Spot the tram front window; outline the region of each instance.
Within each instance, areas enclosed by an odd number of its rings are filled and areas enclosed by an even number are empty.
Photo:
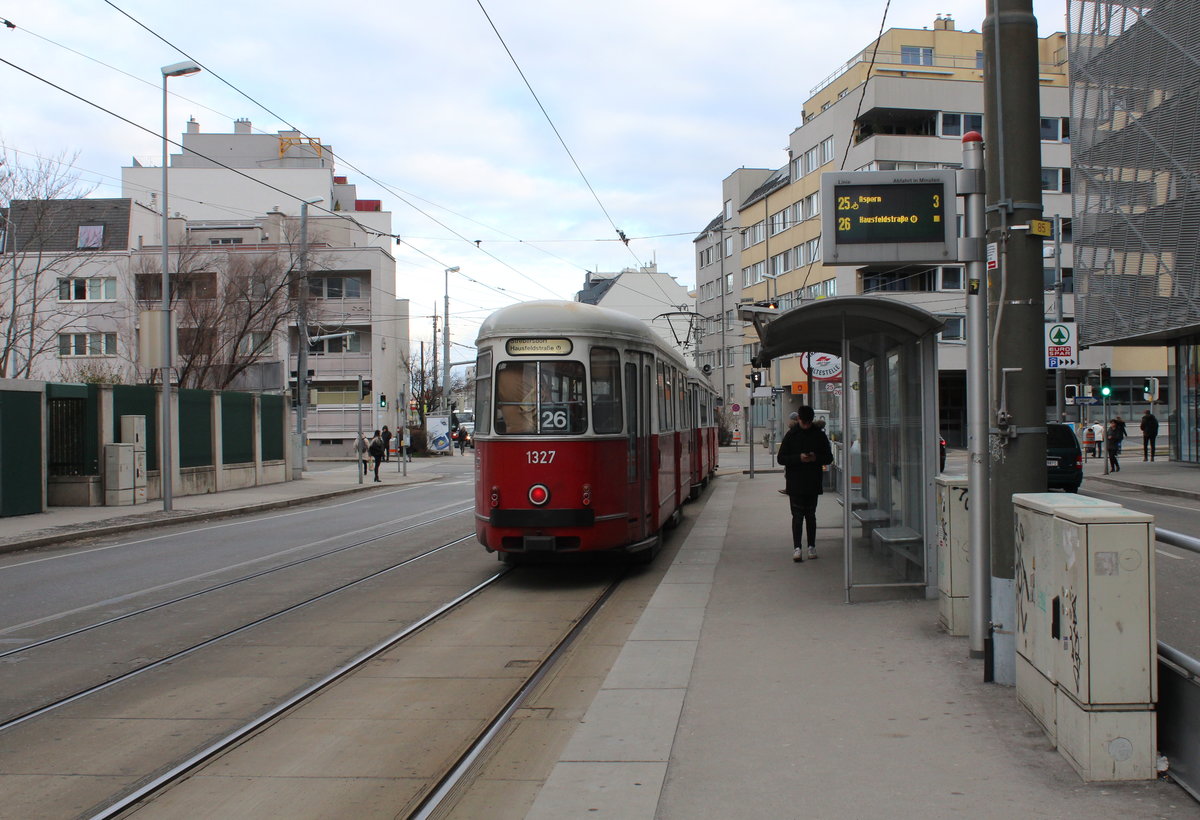
[[[496,374],[495,432],[504,435],[551,435],[580,434],[586,431],[587,424],[585,371],[582,362],[552,360],[548,361],[506,361],[498,364]]]

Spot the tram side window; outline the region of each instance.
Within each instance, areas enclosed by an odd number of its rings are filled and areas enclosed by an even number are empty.
[[[485,350],[478,353],[476,368],[475,402],[476,434],[487,434],[491,432],[491,426],[492,354],[490,350]]]
[[[621,379],[620,356],[614,348],[592,348],[591,357],[592,419],[593,431],[598,434],[621,432],[622,426]]]
[[[499,434],[544,435],[578,434],[585,432],[587,422],[585,373],[581,361],[503,361],[496,368],[496,387],[495,432]]]

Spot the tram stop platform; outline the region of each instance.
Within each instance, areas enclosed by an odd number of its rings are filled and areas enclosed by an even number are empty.
[[[513,781],[512,801],[487,807],[492,818],[618,818],[624,820],[720,818],[1075,818],[1079,817],[1200,818],[1200,806],[1175,783],[1089,784],[1082,782],[1017,702],[1014,688],[983,683],[982,661],[969,659],[966,638],[949,637],[938,629],[937,601],[904,591],[855,591],[853,604],[844,604],[841,511],[834,494],[823,495],[818,511],[818,559],[792,563],[788,500],[777,492],[784,480],[766,449],[755,450],[756,476],[748,476],[749,451],[722,447],[719,477],[689,511],[651,570],[664,576],[603,678],[544,782]],[[0,551],[26,548],[63,539],[277,507],[431,478],[417,458],[405,477],[388,463],[384,484],[355,484],[355,467],[305,474],[304,480],[177,500],[175,513],[155,512],[153,504],[124,508],[54,508],[43,514],[0,519]],[[1128,457],[1117,475],[1105,477],[1100,459],[1086,464],[1084,489],[1123,482],[1154,493],[1200,499],[1200,468],[1166,461],[1143,463]],[[951,451],[948,471],[953,473],[962,454]]]
[[[1172,782],[1084,784],[1018,703],[1014,688],[983,682],[983,661],[968,659],[968,641],[939,631],[937,603],[910,591],[855,591],[851,605],[844,602],[841,509],[832,493],[823,496],[818,511],[818,559],[792,563],[788,499],[778,493],[784,481],[765,449],[755,453],[757,475],[747,476],[748,453],[721,448],[721,476],[705,494],[703,506],[676,550],[665,550],[666,573],[527,815],[538,820],[570,818],[953,818],[1200,817],[1200,805]],[[1159,462],[1182,492],[1200,484],[1200,472]]]

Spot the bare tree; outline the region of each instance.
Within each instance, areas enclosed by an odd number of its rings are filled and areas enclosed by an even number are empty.
[[[435,405],[441,393],[436,387],[438,375],[432,345],[423,359],[419,352],[406,357],[402,363],[409,376],[409,397],[416,401],[420,427],[424,428],[426,409]]]
[[[69,330],[77,315],[60,314],[51,308],[62,296],[62,281],[84,272],[99,257],[99,248],[85,245],[71,228],[78,215],[63,203],[83,198],[94,188],[82,183],[72,169],[76,155],[61,154],[51,158],[38,156],[26,163],[15,158],[15,154],[0,143],[0,325],[0,377],[28,378],[34,375],[40,360],[54,353],[60,331]]]
[[[178,381],[182,388],[227,389],[257,364],[283,360],[279,339],[290,325],[296,299],[309,296],[295,285],[296,275],[291,250],[245,248],[234,250],[185,245],[178,251],[178,261],[172,274],[170,301],[178,330]],[[161,304],[161,264],[156,256],[147,254],[136,259],[137,299],[149,310]]]

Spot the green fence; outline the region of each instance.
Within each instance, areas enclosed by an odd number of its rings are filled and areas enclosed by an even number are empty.
[[[42,396],[41,392],[0,391],[0,516],[8,516],[41,513],[43,504],[42,455]]]
[[[115,385],[112,392],[113,398],[112,441],[121,442],[121,415],[141,415],[146,417],[146,450],[147,470],[159,470],[159,460],[158,428],[160,420],[157,405],[157,387],[153,385]]]
[[[254,458],[253,398],[251,394],[226,392],[222,394],[222,427],[223,459],[225,464],[253,463]]]
[[[263,461],[284,460],[285,446],[286,435],[284,419],[284,397],[279,395],[262,395],[260,399],[261,433],[261,452]]]
[[[212,466],[214,462],[212,440],[212,410],[213,392],[208,390],[180,389],[178,393],[180,458],[180,468]]]

